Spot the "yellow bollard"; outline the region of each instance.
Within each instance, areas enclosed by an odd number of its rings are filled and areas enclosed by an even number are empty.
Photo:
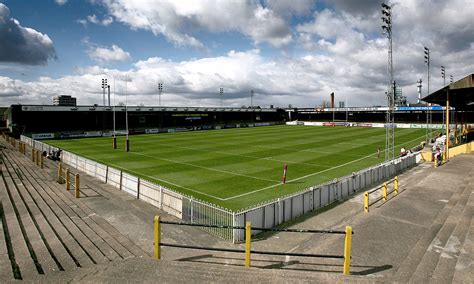
[[[387,200],[387,184],[388,183],[384,182],[383,186],[382,190],[383,189],[382,193],[383,197],[383,201],[386,202]]]
[[[161,259],[160,242],[160,237],[161,239],[160,232],[160,216],[155,216],[154,221],[154,257],[157,259]]]
[[[245,255],[245,265],[248,269],[250,267],[251,261],[251,251],[250,253],[251,247],[251,224],[250,222],[246,222],[246,227],[245,232],[246,236]]]
[[[369,193],[366,191],[364,194],[364,212],[368,213],[369,211]]]
[[[397,195],[399,191],[399,185],[398,176],[395,176],[394,181],[394,189],[395,195]]]
[[[67,167],[66,172],[66,190],[70,190],[70,179],[69,170]]]
[[[44,156],[42,155],[40,155],[40,166],[43,170],[44,166]]]
[[[346,226],[345,235],[344,257],[343,275],[349,275],[350,273],[351,256],[352,238],[352,227],[350,226]]]
[[[76,198],[80,198],[80,176],[81,175],[77,174],[75,176],[75,196]]]
[[[35,162],[35,150],[36,149],[32,148],[32,160],[34,164]]]
[[[40,150],[37,150],[36,153],[36,165],[38,165],[39,167],[40,163]]]
[[[63,163],[59,162],[58,167],[58,183],[62,183],[62,164]]]

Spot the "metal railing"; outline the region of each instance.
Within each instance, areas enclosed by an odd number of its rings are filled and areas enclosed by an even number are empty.
[[[69,190],[68,191],[73,187],[75,191],[75,196],[76,198],[80,198],[80,175],[77,173],[75,174],[70,171],[69,168],[63,169],[62,164],[60,161],[58,164],[58,177],[57,182],[61,184],[65,183],[66,185],[66,190]],[[75,177],[73,178],[75,179],[71,179],[71,176]]]
[[[364,212],[368,213],[369,211],[369,207],[378,202],[381,200],[384,202],[388,201],[388,196],[393,193],[394,193],[395,197],[399,192],[399,183],[398,176],[395,176],[394,178],[373,189],[369,191],[364,192]],[[380,190],[381,188],[381,193],[380,197],[379,197],[371,202],[370,203],[369,195],[374,193]],[[388,191],[388,184],[392,184],[393,182],[393,189],[390,191]]]
[[[345,231],[331,230],[297,229],[263,228],[251,227],[251,222],[246,222],[245,226],[210,225],[204,224],[189,223],[168,221],[162,221],[159,216],[155,216],[154,221],[154,257],[157,259],[161,259],[161,247],[170,247],[190,249],[227,252],[245,253],[245,266],[249,268],[251,264],[251,254],[273,255],[284,256],[307,257],[323,258],[340,259],[344,259],[343,268],[343,275],[350,275],[351,252],[353,231],[351,226],[346,226]],[[338,234],[345,235],[344,251],[342,255],[312,254],[302,253],[279,252],[251,250],[251,231],[253,230],[279,232],[302,233],[325,234]],[[221,228],[245,230],[245,250],[228,248],[216,248],[177,244],[167,243],[161,242],[161,224],[197,227],[216,228]]]

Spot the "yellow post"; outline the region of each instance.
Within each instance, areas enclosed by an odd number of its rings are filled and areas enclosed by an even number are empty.
[[[36,153],[36,163],[39,167],[40,163],[40,150],[37,150]]]
[[[394,181],[394,189],[395,195],[397,195],[399,190],[399,185],[398,176],[395,176]]]
[[[446,135],[445,152],[445,159],[444,159],[446,162],[449,158],[449,140],[450,142],[449,133],[449,93],[447,93],[446,110]]]
[[[58,183],[62,183],[62,164],[60,161],[58,164]]]
[[[43,170],[44,164],[44,156],[42,155],[40,155],[40,166]]]
[[[250,268],[251,258],[251,251],[250,253],[251,247],[251,222],[246,222],[246,227],[245,232],[246,236],[245,255],[245,266],[248,268]]]
[[[382,193],[384,202],[388,201],[387,200],[387,184],[388,183],[384,182],[382,190],[383,190]]]
[[[366,191],[364,194],[364,212],[367,213],[369,212],[369,193]]]
[[[80,197],[80,176],[81,175],[77,174],[75,176],[75,197],[78,198]]]
[[[154,257],[157,259],[161,259],[160,242],[160,232],[160,216],[155,216],[154,219]]]
[[[350,226],[346,226],[345,232],[345,236],[344,255],[344,259],[343,274],[345,275],[349,275],[350,273],[351,256],[352,238],[352,227]]]
[[[70,190],[70,177],[69,170],[67,167],[66,172],[66,190]]]

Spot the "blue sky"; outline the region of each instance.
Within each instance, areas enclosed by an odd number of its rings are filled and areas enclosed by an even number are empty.
[[[124,99],[124,76],[129,76],[128,93],[130,102],[136,104],[157,105],[156,86],[159,81],[164,83],[163,103],[169,105],[219,105],[218,89],[224,87],[224,105],[229,106],[248,105],[249,90],[255,90],[255,103],[262,105],[313,107],[328,100],[330,92],[335,92],[337,101],[347,101],[352,105],[385,105],[387,41],[380,31],[380,2],[369,0],[354,1],[332,0],[317,1],[303,0],[220,1],[216,0],[191,1],[85,0],[46,0],[40,1],[2,0],[0,6],[0,104],[51,104],[53,96],[63,94],[77,96],[79,104],[94,104],[101,100],[100,79],[106,77],[111,83],[115,77],[118,102]],[[428,46],[432,51],[432,90],[442,86],[439,68],[443,64],[456,80],[473,72],[474,30],[471,21],[474,4],[469,1],[456,0],[445,2],[405,0],[394,4],[394,55],[395,79],[412,102],[416,101],[416,80],[426,81],[426,67],[423,62],[422,46]]]

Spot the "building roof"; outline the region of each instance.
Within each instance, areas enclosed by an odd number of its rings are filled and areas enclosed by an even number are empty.
[[[457,110],[474,110],[474,73],[467,76],[440,89],[434,92],[422,99],[423,101],[436,104],[445,105],[448,97],[449,97],[449,105],[453,107]]]

